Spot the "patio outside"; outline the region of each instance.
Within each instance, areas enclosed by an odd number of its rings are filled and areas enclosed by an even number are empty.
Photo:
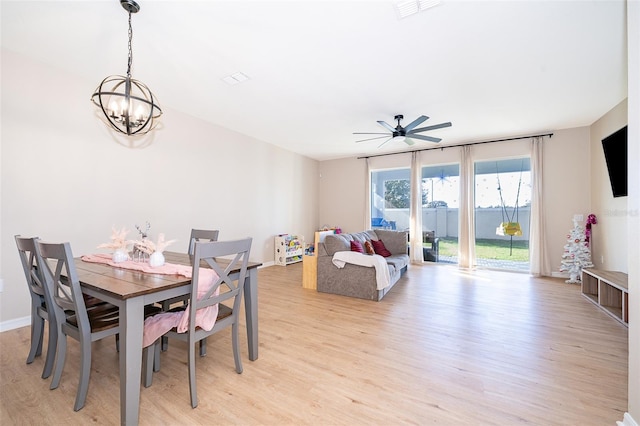
[[[529,272],[530,266],[529,261],[528,240],[515,239],[510,241],[491,239],[476,239],[476,263],[478,267],[484,268],[510,270],[522,272]],[[440,238],[438,244],[439,250],[438,263],[458,264],[458,243],[457,238]]]

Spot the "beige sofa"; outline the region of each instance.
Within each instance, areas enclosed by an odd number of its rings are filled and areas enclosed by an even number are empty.
[[[317,271],[317,291],[378,301],[382,299],[397,282],[406,270],[409,263],[408,248],[408,232],[376,229],[358,233],[327,235],[323,243],[318,243],[316,250],[318,264]],[[382,289],[378,289],[375,268],[351,263],[346,263],[342,269],[336,266],[333,261],[336,252],[351,250],[350,242],[354,240],[359,241],[364,245],[364,241],[381,240],[386,248],[391,252],[391,256],[383,258],[389,271],[389,285]],[[361,256],[370,256],[365,254]]]

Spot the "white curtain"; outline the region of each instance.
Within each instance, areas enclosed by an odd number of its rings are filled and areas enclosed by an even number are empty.
[[[367,230],[371,229],[372,226],[371,221],[371,168],[369,158],[366,158],[365,177],[365,193],[364,220],[365,221],[364,226],[362,229]]]
[[[420,157],[419,151],[412,152],[411,167],[411,183],[410,220],[410,259],[412,263],[423,263],[422,236],[422,177]]]
[[[474,196],[474,165],[471,156],[471,146],[461,146],[460,189],[459,226],[459,236],[458,240],[459,246],[458,252],[459,266],[463,268],[473,268],[475,265],[475,234],[474,211],[475,207]]]
[[[545,227],[543,197],[543,137],[536,137],[532,139],[531,148],[532,192],[530,234],[529,248],[530,252],[530,273],[534,276],[551,276],[550,264],[546,247],[545,234]]]

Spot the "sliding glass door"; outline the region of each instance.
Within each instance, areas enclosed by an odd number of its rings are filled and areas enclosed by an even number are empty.
[[[525,271],[529,272],[529,233],[531,198],[531,168],[529,158],[475,162],[475,241],[476,262],[479,267]]]
[[[458,249],[458,224],[460,185],[458,164],[427,166],[422,168],[423,201],[422,206],[422,219],[424,254],[424,260],[434,262],[457,263]]]
[[[457,263],[458,245],[458,228],[459,168],[459,164],[449,164],[421,168],[422,176],[421,189],[423,257],[425,261]],[[377,170],[371,172],[371,229],[387,229],[408,230],[410,226],[411,187],[409,167],[399,169]]]

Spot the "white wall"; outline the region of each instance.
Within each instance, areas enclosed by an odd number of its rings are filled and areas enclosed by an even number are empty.
[[[590,212],[590,189],[588,184],[590,177],[589,163],[590,159],[589,132],[589,127],[576,128],[554,131],[553,137],[545,142],[543,160],[544,173],[543,182],[543,193],[545,217],[545,236],[553,275],[557,275],[568,234],[573,227],[573,214],[582,214],[586,218]]]
[[[591,159],[590,166],[592,172],[590,182],[592,202],[592,212],[598,217],[598,223],[592,226],[593,241],[592,245],[593,263],[600,269],[628,272],[627,249],[627,221],[628,217],[627,205],[628,197],[613,197],[601,140],[626,125],[628,120],[627,105],[626,99],[597,121],[590,127]]]
[[[1,207],[0,249],[2,254],[0,276],[4,282],[4,290],[0,295],[0,324],[26,317],[29,313],[29,298],[13,238],[14,234],[35,235],[49,241],[70,241],[75,255],[97,252],[96,245],[109,241],[112,225],[132,229],[131,237],[135,237],[134,225],[150,221],[152,238],[163,231],[168,239],[178,239],[169,249],[186,250],[190,228],[219,228],[221,240],[253,236],[252,261],[273,262],[273,235],[286,232],[305,235],[310,242],[318,222],[318,162],[235,132],[205,122],[172,110],[165,105],[161,129],[154,131],[146,147],[138,148],[129,146],[132,140],[125,137],[116,138],[97,117],[89,98],[97,82],[80,81],[67,73],[36,63],[2,49]]]
[[[329,225],[341,227],[343,232],[358,232],[364,228],[366,207],[366,161],[353,158],[319,162],[319,226]]]

